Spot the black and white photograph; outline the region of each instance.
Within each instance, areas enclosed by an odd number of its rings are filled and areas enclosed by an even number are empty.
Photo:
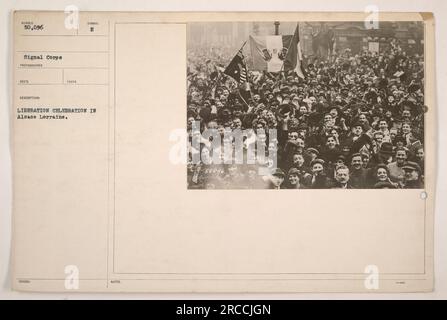
[[[186,124],[188,136],[187,151],[187,189],[422,189],[424,185],[424,22],[400,21],[381,21],[379,26],[372,26],[362,21],[337,22],[321,21],[270,21],[266,22],[201,22],[187,23],[187,99]]]

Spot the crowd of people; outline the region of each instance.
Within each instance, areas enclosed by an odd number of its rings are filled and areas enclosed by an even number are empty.
[[[303,62],[306,77],[300,78],[294,71],[273,73],[250,70],[250,58],[247,53],[249,96],[241,94],[241,84],[222,72],[236,53],[228,48],[189,48],[188,56],[187,126],[189,135],[188,146],[188,189],[266,189],[389,188],[424,188],[424,55],[404,50],[398,40],[393,40],[386,49],[374,53],[367,50],[355,53],[348,49],[333,52],[328,58],[308,57]],[[251,143],[261,156],[257,157],[251,163],[219,162],[215,159],[224,159],[223,148],[213,148],[213,139],[221,139],[224,146],[234,147],[236,139],[228,138],[224,133],[235,130],[245,130],[243,147],[245,151]],[[204,138],[201,134],[206,130],[216,130],[218,136]],[[200,161],[193,161],[194,155],[199,155]],[[276,164],[269,160],[274,153]]]

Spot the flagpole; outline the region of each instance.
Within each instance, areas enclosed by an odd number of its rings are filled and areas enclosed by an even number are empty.
[[[250,94],[250,99],[252,96],[251,87],[249,83],[249,78],[248,69],[245,57],[243,54],[243,61],[245,66],[246,74],[246,83],[248,83],[249,90]],[[238,91],[239,95],[242,100],[247,106],[249,109],[250,107],[250,105],[245,100],[241,94],[239,89]],[[241,51],[244,47],[247,42],[248,41],[245,41],[240,50]]]
[[[242,45],[240,49],[239,48],[238,53],[241,52],[242,54],[242,51],[245,46],[247,42],[247,39]],[[244,60],[245,62],[245,58],[243,55]]]
[[[247,42],[247,40],[246,40],[241,47],[239,51],[239,52],[243,52],[242,51],[245,46]]]

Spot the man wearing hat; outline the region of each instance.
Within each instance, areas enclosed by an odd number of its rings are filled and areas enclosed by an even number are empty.
[[[308,163],[312,163],[313,161],[319,157],[319,151],[316,149],[311,147],[306,149],[305,153],[308,158]]]
[[[304,141],[300,138],[298,137],[298,133],[296,132],[290,132],[296,134],[296,138],[291,138],[294,136],[290,136],[292,137],[286,141],[284,149],[282,152],[281,156],[282,162],[280,166],[285,167],[283,168],[288,168],[291,166],[293,159],[293,155],[296,153],[302,154],[305,146]]]
[[[370,145],[372,144],[371,139],[368,135],[363,132],[363,124],[359,122],[356,122],[352,127],[351,135],[346,139],[344,145],[346,145],[350,147],[351,152],[355,153],[359,151],[363,146],[368,144]]]
[[[400,135],[395,137],[393,142],[397,149],[398,148],[404,148],[406,145],[406,140],[402,135],[401,137]]]
[[[337,158],[335,164],[336,167],[340,165],[346,165],[346,157],[342,154],[340,154]]]
[[[424,186],[421,176],[421,169],[419,165],[415,162],[408,161],[405,164],[402,168],[404,171],[404,180],[403,182],[404,188],[413,189],[422,189]]]
[[[311,174],[305,175],[303,179],[303,183],[306,187],[314,189],[324,189],[330,187],[330,180],[325,173],[324,170],[325,160],[317,158],[311,162]]]
[[[374,154],[373,155],[371,159],[372,165],[373,166],[379,164],[385,164],[387,165],[393,161],[393,155],[395,154],[393,150],[394,149],[392,144],[388,142],[383,142],[380,149],[378,153]]]
[[[279,168],[277,168],[273,170],[271,174],[270,179],[268,186],[268,189],[281,189],[281,186],[284,181],[285,177],[285,175],[283,171]]]
[[[293,153],[291,167],[297,169],[301,177],[308,173],[309,172],[309,168],[305,165],[305,159],[303,154],[299,153],[295,153],[294,155]]]
[[[300,122],[297,128],[299,136],[308,143],[308,136],[307,138],[308,127],[306,123],[302,122]]]

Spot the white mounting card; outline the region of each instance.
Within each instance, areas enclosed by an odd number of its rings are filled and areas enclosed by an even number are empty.
[[[433,290],[433,243],[436,142],[434,19],[430,13],[380,13],[377,28],[368,29],[368,13],[186,13],[17,11],[13,14],[13,104],[12,108],[13,200],[13,289],[23,291],[142,292],[424,292]],[[269,171],[269,163],[261,168],[253,164],[207,163],[217,152],[202,131],[215,126],[219,134],[228,129],[277,129],[277,169]],[[241,140],[242,150],[262,137],[247,133]],[[359,179],[354,159],[358,154],[366,176]],[[283,66],[278,73],[266,69],[274,58]],[[229,77],[231,63],[242,46],[241,59]],[[326,178],[318,188],[320,163]],[[196,150],[193,142],[196,134],[203,134]],[[190,129],[191,121],[200,122],[198,127]],[[296,148],[289,163],[289,148]],[[265,150],[273,154],[270,143]],[[194,164],[194,155],[202,158]]]

